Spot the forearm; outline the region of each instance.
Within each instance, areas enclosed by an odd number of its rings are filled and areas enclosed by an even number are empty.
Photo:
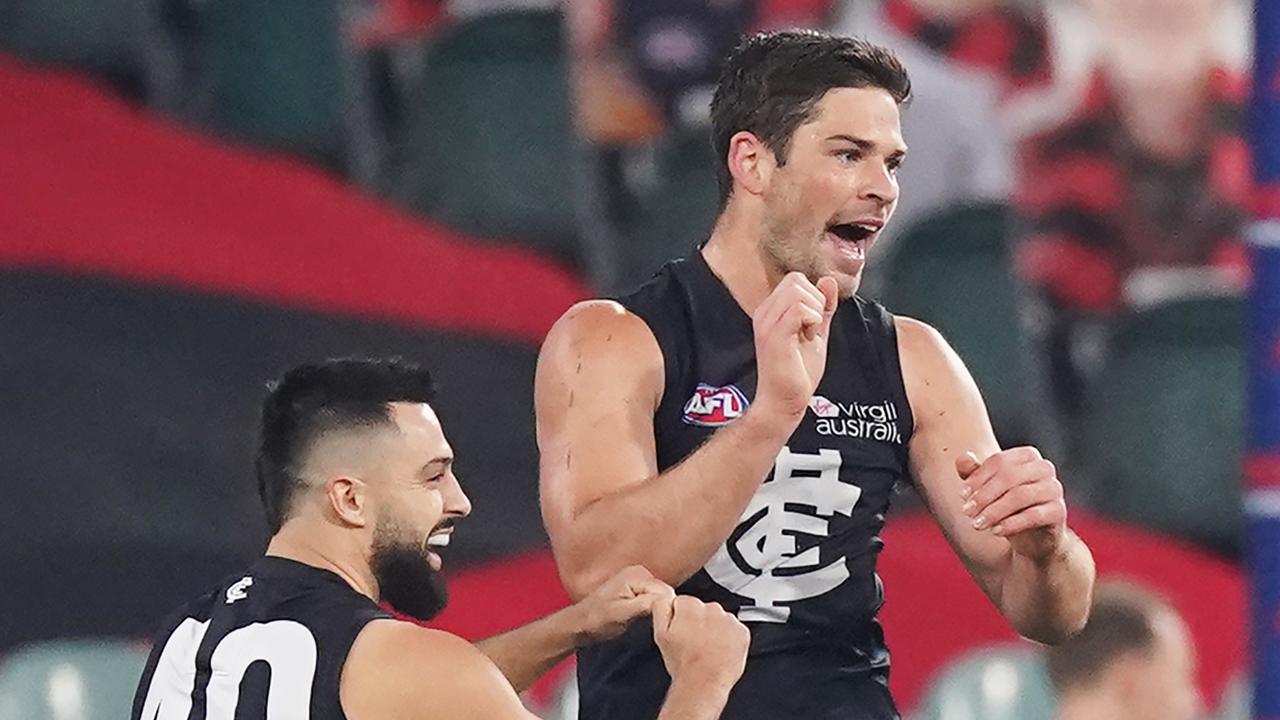
[[[706,684],[683,682],[678,677],[672,683],[657,720],[715,720],[719,718],[727,701],[730,688],[715,684]]]
[[[717,431],[704,445],[677,465],[651,479],[600,499],[577,512],[567,538],[560,538],[557,549],[567,587],[578,598],[620,569],[632,565],[642,565],[659,579],[676,586],[700,569],[730,534],[771,468],[799,418],[783,418],[764,408],[751,408],[737,421]]]
[[[518,693],[530,687],[543,675],[577,648],[581,634],[581,624],[578,619],[575,608],[571,606],[526,625],[476,643],[477,647],[496,665]]]
[[[1094,561],[1087,545],[1068,529],[1066,539],[1060,551],[1047,560],[1039,561],[1012,552],[1000,583],[998,604],[1002,613],[1018,633],[1029,639],[1046,644],[1056,644],[1082,629],[1088,617],[1095,577]]]

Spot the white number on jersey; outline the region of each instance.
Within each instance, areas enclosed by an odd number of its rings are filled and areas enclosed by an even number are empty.
[[[214,649],[210,661],[212,672],[206,690],[206,720],[234,720],[242,680],[249,666],[260,661],[270,664],[270,685],[263,690],[266,694],[266,720],[309,720],[310,700],[316,665],[317,649],[314,637],[304,625],[292,620],[277,620],[244,626],[229,633],[220,640]],[[181,623],[165,644],[150,682],[141,717],[145,720],[186,720],[191,709],[196,677],[196,656],[209,624],[188,618]]]

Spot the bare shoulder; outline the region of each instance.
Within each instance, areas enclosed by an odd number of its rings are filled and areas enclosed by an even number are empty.
[[[912,361],[936,359],[938,355],[950,350],[949,346],[939,331],[929,324],[917,319],[905,316],[895,315],[894,320],[900,351],[904,354],[909,354]]]
[[[660,392],[662,386],[663,358],[658,342],[646,322],[616,301],[608,300],[590,300],[576,303],[555,323],[544,341],[539,358],[538,373],[540,379],[590,377],[598,373],[602,381],[640,381],[646,389]]]
[[[351,717],[379,718],[384,717],[431,719],[457,716],[460,709],[492,704],[492,717],[528,717],[519,712],[521,706],[514,691],[496,666],[476,647],[458,636],[396,620],[377,620],[367,624],[357,637],[348,654],[341,678],[341,695],[343,707]]]
[[[590,351],[600,353],[623,353],[644,352],[651,349],[661,358],[656,339],[645,321],[616,301],[598,299],[578,302],[568,309],[557,321],[549,332],[543,345],[543,353],[566,351]]]
[[[954,369],[953,365],[959,362],[959,358],[944,337],[937,329],[925,322],[905,316],[895,316],[894,321],[898,339],[899,353],[905,377],[909,383],[912,379],[910,375],[945,373]]]
[[[946,401],[955,395],[976,392],[972,379],[961,359],[944,337],[937,329],[925,322],[905,316],[894,316],[898,339],[899,353],[906,390],[914,411],[921,406],[927,406]]]

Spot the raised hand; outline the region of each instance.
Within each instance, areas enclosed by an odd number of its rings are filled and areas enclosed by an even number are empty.
[[[829,277],[821,278],[816,285],[799,272],[792,272],[786,276],[752,314],[758,376],[755,403],[797,421],[802,416],[825,370],[830,323],[838,302],[838,289],[836,281]]]

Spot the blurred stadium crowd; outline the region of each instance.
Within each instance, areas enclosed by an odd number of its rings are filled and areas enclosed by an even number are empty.
[[[951,340],[979,382],[1003,444],[1034,442],[1057,462],[1102,576],[1127,576],[1157,589],[1184,618],[1199,655],[1196,688],[1214,718],[1246,718],[1240,475],[1244,429],[1242,290],[1248,277],[1240,237],[1251,180],[1243,129],[1250,47],[1249,5],[1230,0],[0,0],[0,420],[7,429],[0,441],[0,578],[0,718],[114,717],[114,695],[130,696],[139,666],[134,645],[167,609],[260,552],[264,533],[249,475],[254,413],[263,382],[291,363],[328,355],[401,353],[424,361],[442,381],[441,409],[477,511],[451,550],[457,602],[441,622],[471,636],[500,629],[563,602],[537,513],[531,386],[537,345],[555,317],[578,298],[628,289],[706,237],[718,209],[706,111],[719,60],[744,32],[801,25],[867,37],[897,50],[912,75],[916,96],[902,117],[910,155],[901,173],[902,205],[870,264],[865,291],[899,313],[931,321]],[[1054,702],[1043,657],[1008,633],[905,490],[885,535],[886,623],[900,704],[919,718],[1050,718]],[[530,699],[572,718],[572,692],[552,683]],[[99,709],[58,715],[57,701]]]

